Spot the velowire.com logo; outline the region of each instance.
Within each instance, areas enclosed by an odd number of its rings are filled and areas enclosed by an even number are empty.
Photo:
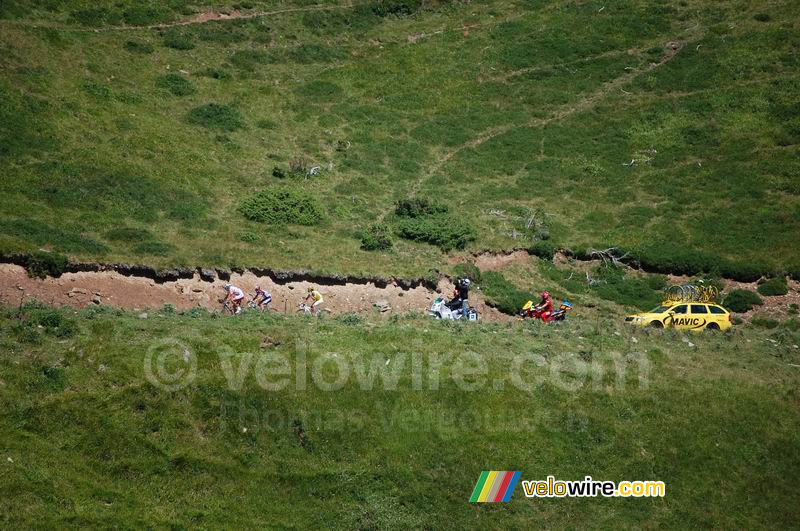
[[[483,471],[478,479],[469,502],[508,502],[510,499],[520,478],[521,471]]]

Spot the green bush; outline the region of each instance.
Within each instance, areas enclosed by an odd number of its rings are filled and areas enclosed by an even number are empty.
[[[454,266],[453,271],[456,278],[468,278],[474,282],[481,282],[482,278],[482,274],[479,268],[475,265],[471,263],[462,263]]]
[[[477,235],[475,230],[470,224],[460,217],[448,214],[436,214],[423,217],[401,218],[397,224],[398,234],[402,237],[414,241],[429,243],[438,247],[446,252],[455,249],[463,249],[467,243],[476,239]]]
[[[117,12],[104,8],[88,8],[73,12],[69,15],[69,19],[82,25],[96,27],[108,24],[114,24],[119,23],[122,19],[121,15]]]
[[[390,227],[386,224],[381,223],[377,223],[370,226],[362,232],[361,239],[361,249],[369,251],[380,250],[382,251],[391,249],[393,246],[392,232]]]
[[[48,276],[59,277],[66,271],[69,261],[66,256],[54,253],[43,251],[34,251],[27,259],[26,269],[29,276],[33,278],[44,278]]]
[[[140,242],[154,239],[153,235],[149,230],[127,227],[122,227],[109,230],[104,234],[107,240],[117,242]]]
[[[502,274],[498,272],[487,272],[482,275],[481,284],[481,291],[486,298],[486,301],[499,310],[504,313],[512,315],[517,314],[525,303],[532,298],[530,293],[519,289],[504,278]]]
[[[647,271],[668,274],[693,276],[698,274],[715,272],[724,277],[743,282],[753,282],[769,272],[769,268],[762,264],[737,262],[725,259],[696,249],[688,248],[679,242],[662,242],[652,244],[630,252],[629,263],[637,262]]]
[[[256,243],[260,241],[261,237],[257,234],[247,231],[242,231],[237,234],[237,240],[247,243]]]
[[[377,0],[369,4],[373,14],[379,17],[397,16],[399,17],[412,15],[417,12],[423,7],[423,0]]]
[[[360,325],[362,322],[362,317],[355,313],[347,313],[341,315],[337,317],[337,320],[342,323],[348,325]]]
[[[124,48],[128,51],[132,53],[145,54],[149,54],[154,52],[154,47],[148,43],[137,41],[125,41]]]
[[[241,70],[248,72],[253,72],[258,65],[265,64],[270,62],[270,58],[268,54],[260,50],[239,50],[232,53],[229,60],[232,65]]]
[[[167,90],[176,96],[187,96],[195,93],[196,89],[192,82],[181,75],[172,73],[158,76],[155,87]]]
[[[195,45],[192,41],[190,36],[186,35],[174,30],[172,30],[165,33],[163,41],[163,46],[170,48],[184,51],[194,49]]]
[[[281,224],[316,225],[323,219],[323,214],[318,205],[318,200],[303,191],[294,189],[270,188],[244,200],[238,208],[239,212],[250,220],[273,224]]]
[[[127,24],[137,26],[144,26],[169,21],[172,13],[163,7],[159,7],[143,5],[138,6],[132,7],[123,12],[123,18]]]
[[[25,303],[21,309],[21,314],[27,326],[40,326],[48,333],[60,338],[65,338],[72,337],[77,332],[78,328],[75,321],[64,316],[62,311],[34,301]]]
[[[400,200],[396,203],[395,212],[396,216],[411,218],[417,218],[437,214],[448,213],[448,207],[422,198],[412,198]]]
[[[595,278],[600,282],[592,287],[593,291],[601,298],[615,302],[619,304],[645,310],[649,309],[659,304],[663,298],[663,289],[666,285],[667,281],[666,277],[660,275],[634,276],[627,275],[624,269],[610,265],[602,265],[595,270]]]
[[[135,254],[157,256],[168,256],[175,248],[171,245],[166,243],[155,241],[147,241],[138,244],[133,247],[132,250]]]
[[[743,313],[751,310],[754,306],[763,304],[762,299],[754,292],[748,290],[736,289],[728,293],[723,302],[723,306],[730,311],[738,313]]]
[[[222,69],[214,68],[208,68],[199,73],[199,75],[219,80],[227,80],[232,79],[232,75],[226,71]]]
[[[58,251],[71,253],[93,253],[97,254],[106,252],[108,248],[103,244],[81,235],[79,227],[62,226],[64,230],[43,223],[33,219],[14,219],[0,218],[0,234],[12,236],[39,246],[48,246]]]
[[[766,281],[759,285],[757,289],[758,293],[764,296],[777,296],[786,295],[788,292],[788,285],[785,277],[776,277]]]
[[[559,248],[553,243],[547,240],[543,240],[535,243],[529,248],[529,253],[540,258],[547,260],[552,260]]]
[[[325,103],[334,101],[338,99],[343,95],[343,91],[341,87],[328,81],[317,80],[301,86],[297,90],[298,94],[316,103]]]
[[[780,324],[779,321],[771,318],[757,317],[753,317],[750,322],[751,325],[762,328],[771,329],[777,328]]]
[[[229,106],[214,103],[210,103],[199,107],[196,107],[189,112],[188,119],[190,123],[208,128],[231,132],[244,128],[245,124],[244,119],[240,112],[234,108]]]

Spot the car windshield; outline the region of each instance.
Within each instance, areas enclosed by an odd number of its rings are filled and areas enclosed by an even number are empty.
[[[668,308],[669,307],[665,306],[661,305],[663,306],[659,306],[651,310],[647,313],[656,313],[654,314],[664,313]]]

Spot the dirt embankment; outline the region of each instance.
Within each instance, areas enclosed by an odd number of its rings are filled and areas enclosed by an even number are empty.
[[[17,305],[28,300],[35,300],[57,306],[83,307],[98,304],[132,310],[157,309],[168,303],[178,309],[201,307],[211,310],[219,309],[218,299],[224,294],[223,285],[225,281],[217,278],[212,281],[203,280],[198,272],[193,277],[161,282],[138,276],[126,276],[114,271],[89,271],[66,273],[58,278],[32,279],[22,266],[3,263],[0,267],[0,302],[10,305]],[[308,286],[317,286],[325,298],[324,306],[334,314],[379,312],[377,305],[390,308],[385,314],[426,311],[439,293],[421,285],[403,288],[395,283],[379,286],[372,282],[356,283],[346,282],[336,285],[320,285],[306,280],[276,281],[268,276],[258,276],[250,271],[239,274],[231,273],[229,282],[240,287],[249,295],[253,294],[257,285],[271,292],[273,299],[272,308],[277,311],[293,313],[306,295]],[[512,319],[478,300],[480,316],[483,320],[498,321]],[[438,291],[446,295],[452,292],[453,286],[448,280],[439,282]]]

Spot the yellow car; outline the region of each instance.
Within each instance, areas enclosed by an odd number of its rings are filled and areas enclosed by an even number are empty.
[[[689,302],[677,302],[675,303],[664,303],[650,311],[625,317],[625,322],[633,325],[659,328],[672,327],[680,329],[699,331],[700,330],[728,330],[732,325],[730,313],[719,305],[711,303]]]

